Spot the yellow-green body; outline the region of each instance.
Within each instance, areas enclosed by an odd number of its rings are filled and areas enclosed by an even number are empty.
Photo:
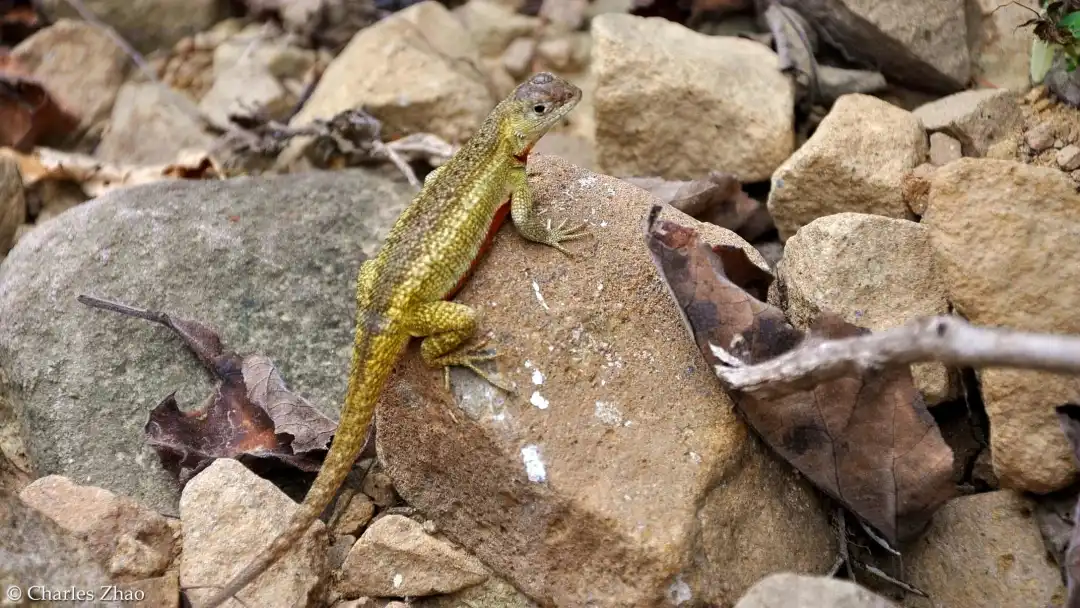
[[[284,532],[204,606],[217,607],[268,568],[297,541],[332,500],[363,449],[378,398],[394,366],[412,337],[422,337],[421,353],[427,364],[444,367],[447,380],[449,366],[465,366],[495,383],[473,363],[495,358],[462,349],[477,330],[477,315],[470,307],[447,300],[471,270],[491,233],[498,228],[499,212],[509,198],[514,225],[523,237],[567,252],[560,243],[583,235],[582,225],[567,229],[564,222],[555,228],[537,218],[526,178],[526,158],[534,143],[577,104],[582,93],[576,86],[542,72],[519,86],[508,98],[499,103],[472,138],[447,163],[428,176],[425,185],[395,223],[376,256],[362,264],[357,283],[357,321],[348,390],[333,443],[316,480]]]

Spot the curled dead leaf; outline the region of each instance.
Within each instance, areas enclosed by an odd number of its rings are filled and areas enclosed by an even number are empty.
[[[337,425],[302,398],[289,390],[270,359],[261,355],[240,356],[225,349],[217,333],[200,323],[159,312],[136,308],[87,296],[78,296],[81,303],[162,324],[175,332],[219,381],[213,392],[201,407],[185,412],[180,409],[173,395],[169,395],[151,411],[144,430],[148,444],[154,448],[166,469],[176,475],[182,485],[217,458],[236,458],[252,468],[263,470],[282,466],[310,473],[317,472]]]
[[[740,414],[762,439],[815,485],[869,525],[893,546],[917,536],[928,524],[934,512],[957,493],[951,480],[953,455],[913,385],[909,367],[902,366],[838,378],[786,396],[769,398],[732,390],[728,391]],[[711,367],[757,364],[786,352],[808,340],[843,338],[869,332],[828,313],[822,314],[807,335],[792,327],[781,310],[764,301],[772,276],[752,264],[741,249],[731,247],[710,248],[693,229],[659,218],[661,205],[655,205],[647,219],[646,240],[654,262],[680,310],[688,330]]]

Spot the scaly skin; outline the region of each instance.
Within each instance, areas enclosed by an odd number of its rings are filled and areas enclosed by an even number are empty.
[[[476,133],[447,163],[431,174],[418,194],[398,219],[375,257],[361,265],[357,286],[357,317],[351,370],[345,403],[333,442],[317,478],[284,532],[203,607],[215,608],[241,590],[292,548],[333,499],[363,448],[377,401],[394,365],[412,337],[422,337],[421,354],[427,364],[442,367],[448,387],[450,366],[466,366],[497,386],[475,363],[494,358],[463,347],[477,329],[477,312],[465,305],[448,301],[459,290],[506,215],[506,199],[510,193],[510,214],[517,230],[524,238],[568,253],[561,243],[585,235],[584,224],[567,229],[565,221],[554,227],[536,216],[526,178],[526,158],[535,143],[579,102],[582,92],[574,85],[548,73],[538,73],[495,107]]]

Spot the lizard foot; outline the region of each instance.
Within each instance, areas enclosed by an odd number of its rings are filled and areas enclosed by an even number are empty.
[[[472,349],[448,354],[436,360],[434,364],[443,366],[444,376],[444,385],[446,390],[450,391],[450,367],[455,366],[464,367],[471,370],[490,384],[510,394],[515,394],[514,390],[503,382],[494,378],[476,366],[476,362],[490,361],[497,358],[498,354],[493,352],[485,353],[480,352],[488,340],[482,339]]]
[[[583,222],[567,229],[568,219],[564,219],[555,227],[552,226],[552,221],[549,217],[546,224],[546,238],[544,243],[557,249],[568,256],[574,255],[560,244],[562,243],[587,236],[591,233],[587,228],[588,222]]]

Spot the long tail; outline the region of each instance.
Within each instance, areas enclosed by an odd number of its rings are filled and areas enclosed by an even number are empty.
[[[355,344],[347,394],[340,421],[330,449],[312,486],[286,528],[274,541],[220,591],[203,604],[203,608],[215,608],[233,596],[272,565],[297,542],[330,503],[352,468],[363,446],[378,398],[393,368],[394,364],[408,342],[410,336],[394,331],[372,335],[359,336]]]

